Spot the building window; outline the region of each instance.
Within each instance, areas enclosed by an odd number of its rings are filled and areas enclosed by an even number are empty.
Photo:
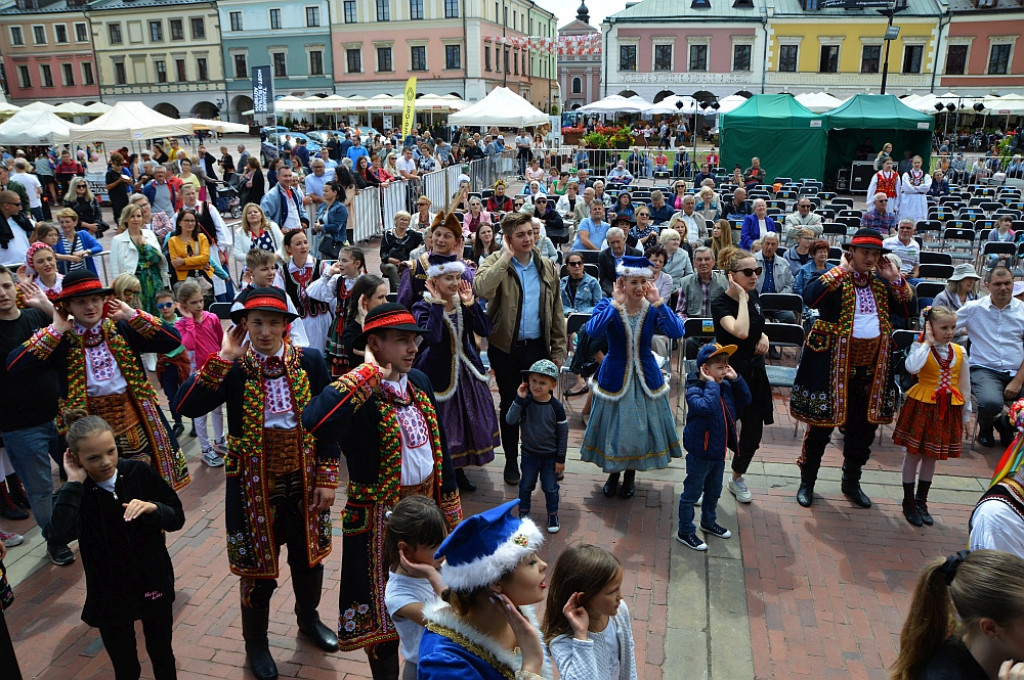
[[[183,24],[182,20],[178,19],[169,19],[169,31],[171,40],[176,41],[184,40]]]
[[[244,53],[237,53],[233,55],[235,78],[242,79],[249,77],[249,70],[247,64],[247,55]]]
[[[377,47],[377,60],[378,66],[377,70],[380,72],[393,72],[392,55],[392,47]]]
[[[490,46],[484,45],[485,71],[490,72],[492,71],[491,58],[491,50]]]
[[[752,50],[752,46],[748,44],[738,44],[733,46],[733,71],[751,71]]]
[[[209,80],[208,62],[206,58],[202,57],[196,58],[197,78],[198,82],[205,82]]]
[[[361,50],[357,48],[351,48],[346,50],[346,57],[347,73],[362,73],[361,56]]]
[[[76,23],[75,26],[76,42],[88,42],[89,40],[88,27],[86,23]]]
[[[93,85],[94,83],[93,67],[91,62],[86,62],[81,64],[82,78],[83,85]]]
[[[820,49],[819,68],[819,72],[824,73],[838,73],[839,45],[822,45]]]
[[[305,7],[306,23],[306,27],[320,27],[320,22],[319,7],[315,6]]]
[[[459,18],[459,0],[445,0],[445,18]]]
[[[286,53],[280,52],[276,52],[271,54],[272,58],[274,71],[274,76],[278,78],[283,78],[287,77]]]
[[[112,23],[108,25],[109,41],[112,44],[122,44],[123,40],[122,37],[121,27],[119,23]]]
[[[179,83],[183,83],[187,82],[186,65],[184,58],[175,59],[175,64],[176,76]]]
[[[151,42],[163,42],[163,27],[161,21],[149,21],[150,37]]]
[[[513,53],[512,58],[513,75],[519,75],[519,60],[517,55]]]
[[[156,83],[167,83],[167,73],[166,62],[163,60],[156,60],[154,63],[154,68],[156,75]]]
[[[198,17],[196,18],[191,18],[190,23],[192,39],[205,39],[205,23],[203,17]]]
[[[75,74],[73,65],[69,63],[65,63],[61,65],[62,75],[62,81],[64,86],[75,86]]]
[[[521,53],[522,67],[522,75],[529,76],[527,53],[524,49]]]
[[[234,11],[229,13],[230,25],[230,30],[234,32],[241,32],[243,28],[242,12],[238,11]]]
[[[416,71],[426,71],[426,46],[411,46],[411,70]]]
[[[669,44],[654,45],[654,71],[668,71],[672,70],[672,54],[673,46]]]
[[[991,46],[990,58],[987,73],[991,75],[1004,75],[1008,73],[1008,67],[1010,60],[1012,44],[1006,43],[1004,44],[995,44]]]
[[[118,85],[126,85],[127,83],[126,69],[123,61],[114,61],[115,83]]]
[[[40,64],[41,86],[45,88],[51,88],[54,86],[51,66],[47,64]]]
[[[920,73],[923,53],[923,45],[905,45],[902,73]]]
[[[58,44],[67,44],[69,41],[67,26],[63,24],[54,25],[55,42]]]
[[[637,71],[637,49],[636,45],[620,45],[619,50],[619,71]]]
[[[779,59],[779,72],[797,72],[798,56],[799,45],[781,45]]]
[[[10,26],[10,34],[11,42],[12,46],[24,46],[24,39],[22,29],[20,26]]]
[[[33,26],[33,37],[35,45],[46,45],[47,43],[45,28],[44,26]]]
[[[423,0],[410,0],[410,19],[415,20],[422,20],[424,16]]]
[[[18,69],[19,86],[23,89],[27,89],[32,87],[32,83],[29,68],[24,65],[20,65],[16,68]]]
[[[574,94],[582,94],[582,79],[578,77],[573,77],[571,87],[571,92]]]
[[[511,72],[510,67],[510,48],[505,47],[503,56],[504,68],[504,73],[508,74]]]
[[[880,61],[881,45],[864,45],[862,48],[861,73],[868,74],[879,73]]]
[[[377,21],[381,22],[384,21],[390,21],[390,0],[376,0],[376,13]]]
[[[965,75],[968,50],[968,45],[950,45],[947,51],[947,55],[945,67],[945,74],[952,75]]]
[[[324,75],[323,62],[323,50],[311,50],[309,53],[309,75],[320,76]]]
[[[445,45],[445,69],[461,69],[461,45]]]
[[[357,13],[356,0],[344,0],[344,23],[357,23]]]
[[[708,46],[705,44],[695,44],[689,46],[689,71],[698,71],[700,72],[707,71],[707,50]]]

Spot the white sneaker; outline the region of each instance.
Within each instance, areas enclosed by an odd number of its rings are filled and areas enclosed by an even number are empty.
[[[696,500],[694,505],[697,506],[701,506],[703,501],[703,493],[701,493],[697,500]]]
[[[747,486],[743,477],[736,479],[731,479],[728,483],[728,489],[734,496],[738,502],[744,503],[748,503],[752,502],[753,497]]]

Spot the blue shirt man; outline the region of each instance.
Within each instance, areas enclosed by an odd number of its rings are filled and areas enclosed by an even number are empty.
[[[346,151],[346,155],[352,162],[353,169],[354,167],[355,169],[358,158],[362,156],[369,156],[367,149],[361,145],[361,141],[359,136],[355,136],[353,139],[353,145]]]
[[[519,279],[523,291],[521,320],[517,340],[521,341],[540,338],[542,334],[540,309],[541,291],[540,275],[533,261],[535,255],[531,255],[529,262],[525,264],[520,263],[518,259],[513,258],[511,262]]]

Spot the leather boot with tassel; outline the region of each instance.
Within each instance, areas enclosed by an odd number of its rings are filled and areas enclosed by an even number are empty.
[[[6,481],[0,482],[0,516],[13,520],[22,520],[29,517],[29,513],[19,507],[10,493]]]
[[[928,510],[927,499],[932,482],[919,481],[915,500],[917,509],[920,515],[923,524],[930,526],[934,525],[934,521]]]
[[[861,487],[860,482],[862,471],[860,467],[847,464],[843,468],[843,474],[841,486],[842,493],[848,497],[854,504],[862,508],[870,508],[872,504],[871,500],[866,496]]]
[[[317,610],[321,597],[323,577],[323,568],[304,573],[292,573],[293,590],[295,594],[296,602],[294,610],[296,615],[299,630],[315,644],[320,649],[327,652],[335,652],[339,649],[337,634],[325,625],[321,620]]]
[[[907,521],[915,527],[920,527],[924,524],[914,497],[914,482],[910,483],[903,483],[904,497],[902,503],[902,511]]]
[[[257,609],[242,604],[242,627],[246,653],[253,675],[259,680],[275,680],[278,676],[277,667],[270,653],[267,635],[269,620],[269,608]]]

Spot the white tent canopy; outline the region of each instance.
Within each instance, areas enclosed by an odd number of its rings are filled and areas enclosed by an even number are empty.
[[[795,97],[796,101],[814,113],[822,113],[837,108],[845,101],[824,92],[818,93],[810,93],[800,94]]]
[[[716,113],[720,115],[722,114],[729,113],[748,101],[748,99],[740,95],[730,95],[718,100],[719,108]]]
[[[48,111],[52,112],[56,110],[55,106],[46,102],[36,101],[25,106],[21,109],[28,111]]]
[[[643,113],[653,105],[637,96],[627,98],[617,94],[614,94],[597,101],[579,108],[576,111],[580,113],[590,114],[629,113]]]
[[[530,127],[549,123],[549,117],[518,94],[505,87],[495,87],[484,99],[469,106],[462,111],[450,115],[448,120],[450,125],[518,127]]]
[[[700,107],[697,101],[691,96],[679,95],[673,95],[666,98],[657,103],[651,105],[643,112],[646,114],[652,114],[673,115],[677,114],[688,115],[700,112]],[[678,108],[677,103],[683,105]]]
[[[43,110],[23,110],[16,113],[8,120],[0,125],[0,144],[17,145],[48,145],[66,143],[70,141],[69,131],[79,128],[80,126],[70,123],[49,111]]]
[[[109,112],[90,122],[71,131],[71,141],[76,142],[89,142],[93,141],[112,142],[139,141],[152,138],[186,136],[192,133],[193,127],[187,122],[170,118],[151,109],[139,101],[122,101],[116,103]]]
[[[186,118],[177,120],[180,123],[191,126],[192,131],[199,130],[212,130],[222,134],[239,133],[248,134],[249,130],[247,125],[222,121],[194,118]]]
[[[984,103],[988,111],[988,115],[1024,115],[1024,95],[1016,94],[1008,94],[1000,97],[991,96],[984,99]]]

